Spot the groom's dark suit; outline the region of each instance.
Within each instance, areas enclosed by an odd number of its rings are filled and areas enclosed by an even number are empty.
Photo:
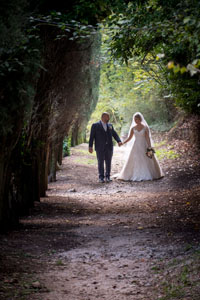
[[[107,130],[104,129],[101,121],[98,122],[93,124],[91,128],[89,144],[89,147],[92,148],[93,146],[93,141],[95,141],[95,148],[97,156],[98,163],[99,179],[104,179],[104,162],[105,160],[106,168],[106,177],[109,178],[110,176],[111,167],[111,163],[113,152],[113,145],[112,136],[118,143],[121,142],[121,141],[119,137],[110,123],[106,124],[107,128]]]

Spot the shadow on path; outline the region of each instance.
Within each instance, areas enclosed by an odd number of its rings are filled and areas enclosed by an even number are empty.
[[[130,300],[184,299],[197,300],[200,292],[198,273],[199,269],[200,254],[199,240],[200,236],[199,205],[199,170],[196,166],[195,174],[189,167],[184,169],[184,173],[179,170],[174,163],[174,168],[168,168],[166,162],[163,167],[167,175],[160,181],[134,183],[115,181],[108,184],[97,184],[96,167],[96,160],[87,154],[87,145],[81,145],[72,151],[72,156],[65,158],[62,168],[58,173],[57,181],[50,184],[46,199],[42,198],[40,203],[36,204],[31,216],[21,219],[21,225],[20,229],[1,236],[0,299],[55,300],[91,300],[95,299],[118,300],[132,299]],[[122,164],[121,153],[117,151],[113,162],[113,172],[118,172]]]

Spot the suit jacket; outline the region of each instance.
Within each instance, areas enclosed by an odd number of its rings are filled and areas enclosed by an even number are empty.
[[[99,122],[92,124],[90,135],[89,143],[89,147],[93,147],[93,143],[95,140],[95,150],[98,151],[103,151],[106,145],[107,144],[110,150],[113,150],[113,145],[112,136],[117,142],[121,142],[121,141],[118,135],[114,129],[112,124],[108,123],[107,126],[107,132],[105,131],[101,122],[100,120]]]

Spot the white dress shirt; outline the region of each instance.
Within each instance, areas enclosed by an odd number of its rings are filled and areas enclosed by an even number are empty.
[[[105,131],[107,131],[107,123],[105,123],[101,120],[102,125]]]

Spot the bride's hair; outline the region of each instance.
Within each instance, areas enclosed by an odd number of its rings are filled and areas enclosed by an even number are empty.
[[[144,118],[143,114],[139,112],[136,112],[133,116],[131,125],[130,127],[128,136],[130,136],[130,133],[132,129],[133,128],[137,125],[135,121],[135,118],[137,118],[141,120],[141,122],[149,133],[150,141],[151,139],[151,143],[153,146],[153,143],[151,135],[150,129],[148,125],[148,124]],[[135,137],[134,135],[132,139],[132,140],[127,143],[127,144],[131,146],[133,144]]]
[[[141,122],[142,120],[142,118],[140,114],[135,114],[134,116],[134,120],[136,118],[140,120]]]

